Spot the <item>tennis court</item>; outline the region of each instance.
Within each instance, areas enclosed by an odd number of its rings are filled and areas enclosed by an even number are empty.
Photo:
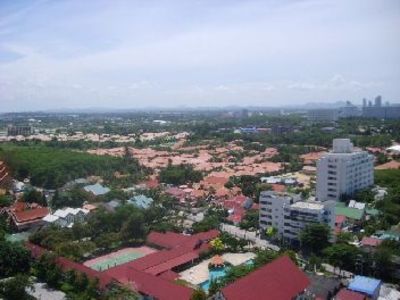
[[[125,248],[84,262],[84,265],[98,271],[103,271],[115,266],[117,266],[137,259],[145,256],[152,253],[157,252],[157,250],[144,246],[140,247],[132,248]]]

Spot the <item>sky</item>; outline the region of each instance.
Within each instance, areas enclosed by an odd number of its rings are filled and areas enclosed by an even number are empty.
[[[380,93],[385,101],[400,102],[400,0],[308,0],[300,1],[278,0],[164,0],[123,1],[115,0],[56,1],[36,0],[0,0],[0,112],[86,108],[116,108],[227,106],[266,106],[299,105],[311,102],[331,102],[349,100],[358,105],[364,97],[371,99]]]

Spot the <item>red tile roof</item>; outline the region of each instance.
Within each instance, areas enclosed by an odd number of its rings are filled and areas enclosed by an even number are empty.
[[[56,257],[56,264],[64,271],[72,270],[86,274],[91,279],[97,278],[99,281],[99,286],[101,289],[105,289],[107,285],[113,281],[113,278],[108,275],[104,273],[99,272],[88,267],[82,264],[77,263],[70,260],[64,257]],[[37,259],[44,254],[49,251],[39,246],[33,244],[28,241],[24,246],[30,251],[33,258]]]
[[[393,161],[390,161],[386,163],[377,166],[374,168],[378,170],[393,169],[400,169],[400,162],[392,160]]]
[[[382,240],[376,238],[370,237],[363,237],[361,241],[361,245],[366,246],[375,247],[379,246],[382,242]]]
[[[352,291],[344,288],[342,289],[341,289],[335,297],[335,300],[363,300],[367,298],[362,294],[354,291]]]
[[[57,263],[63,271],[73,270],[82,273],[86,274],[88,278],[93,279],[97,278],[99,281],[99,288],[104,289],[115,280],[110,276],[108,274],[97,271],[90,268],[82,264],[78,263],[75,262],[63,257],[58,257],[56,260]]]
[[[213,176],[209,176],[204,179],[204,181],[207,183],[213,185],[224,185],[229,181],[229,177],[223,177]]]
[[[299,294],[303,292],[310,282],[307,276],[286,256],[283,256],[276,259],[272,262],[264,266],[244,277],[236,281],[221,290],[226,300],[249,300],[260,299],[283,300],[291,300]]]
[[[12,214],[15,216],[15,220],[19,223],[29,222],[34,220],[41,219],[47,215],[48,213],[49,215],[49,209],[45,207],[40,207],[36,208],[22,211],[17,211]]]
[[[286,189],[285,185],[281,184],[271,184],[272,190],[275,192],[282,192],[286,191]]]
[[[335,218],[335,223],[338,224],[342,224],[346,221],[347,217],[342,215],[336,215]]]
[[[175,247],[183,243],[189,239],[189,236],[187,236],[180,234],[172,232],[161,233],[159,232],[151,231],[147,238],[147,242],[161,247],[170,249]]]
[[[164,272],[172,269],[178,266],[180,266],[186,264],[195,260],[199,257],[198,253],[194,251],[190,251],[192,252],[184,253],[184,254],[168,260],[167,261],[157,265],[149,268],[145,270],[145,272],[154,275],[158,275]]]
[[[168,270],[168,271],[161,273],[158,277],[165,279],[169,281],[174,281],[179,278],[179,274],[171,270]]]
[[[108,275],[116,279],[120,282],[124,284],[130,284],[133,288],[141,293],[146,295],[150,295],[158,300],[189,300],[192,293],[192,289],[171,282],[159,276],[154,276],[141,271],[136,270],[132,268],[121,265],[121,266],[114,268],[105,271]]]

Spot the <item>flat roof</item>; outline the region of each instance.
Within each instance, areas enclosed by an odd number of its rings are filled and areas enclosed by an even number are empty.
[[[349,283],[348,289],[355,291],[364,293],[368,295],[374,295],[377,289],[379,288],[382,281],[371,277],[359,276],[355,276],[353,280]]]
[[[291,205],[291,207],[296,208],[311,209],[316,210],[320,210],[324,208],[324,205],[320,203],[314,202],[298,201]]]

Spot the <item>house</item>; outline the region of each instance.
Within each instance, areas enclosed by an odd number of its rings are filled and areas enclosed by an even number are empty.
[[[330,276],[320,275],[312,273],[307,273],[307,276],[310,280],[310,284],[307,289],[307,295],[313,296],[316,299],[327,299],[331,300],[331,296],[335,294],[339,290],[341,286],[341,281],[338,277]],[[311,299],[315,299],[312,296]]]
[[[366,298],[366,296],[360,293],[346,289],[347,288],[342,288],[333,299],[334,300],[365,300]]]
[[[98,196],[103,195],[109,192],[111,190],[107,187],[105,187],[98,183],[91,185],[84,186],[84,190],[91,193],[95,196]]]
[[[288,256],[281,256],[270,263],[260,268],[246,276],[241,278],[225,287],[220,291],[216,297],[217,300],[249,300],[260,299],[283,300],[287,300],[296,299],[303,295],[310,282],[308,278],[291,260]]]
[[[40,206],[36,203],[27,203],[20,201],[18,201],[8,208],[3,211],[8,215],[11,224],[15,229],[19,231],[21,230],[25,230],[40,226],[44,224],[43,218],[49,213],[49,208]]]
[[[346,217],[349,221],[354,222],[359,222],[363,220],[365,216],[365,209],[361,209],[349,207],[346,207],[345,203],[341,202],[337,202],[335,208],[335,215],[341,215]]]
[[[246,210],[250,209],[253,205],[253,200],[243,195],[239,195],[226,200],[223,200],[223,207],[228,210],[229,215],[227,219],[235,224],[239,224],[242,220],[245,215],[246,211]]]
[[[103,208],[109,212],[115,212],[115,209],[121,206],[121,200],[115,199],[112,200],[108,202],[102,203],[101,202],[100,206],[105,207]]]
[[[379,239],[374,237],[365,237],[367,236],[363,237],[360,243],[360,246],[364,248],[363,249],[368,251],[372,251],[382,243],[382,240]]]
[[[80,208],[73,208],[67,207],[69,208],[60,209],[56,210],[53,214],[49,214],[42,220],[44,221],[48,224],[52,224],[57,225],[61,227],[72,227],[74,223],[83,222],[88,214],[89,214],[89,210],[84,209]]]
[[[139,208],[146,209],[147,209],[150,207],[154,200],[151,198],[144,195],[137,195],[128,200],[126,201],[130,204],[132,204]]]
[[[355,276],[350,282],[348,288],[350,290],[363,294],[369,298],[374,300],[378,298],[380,292],[381,284],[382,286],[382,281],[374,278],[362,276]]]
[[[347,225],[347,220],[346,216],[342,215],[336,215],[335,218],[335,234],[337,234],[341,232]]]

